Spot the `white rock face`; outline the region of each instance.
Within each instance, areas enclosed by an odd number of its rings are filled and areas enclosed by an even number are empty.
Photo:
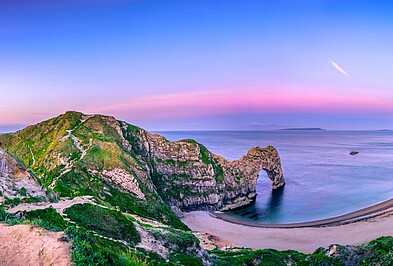
[[[178,208],[183,211],[202,210],[229,210],[252,203],[256,196],[256,183],[260,171],[265,170],[272,183],[273,190],[285,184],[279,155],[276,149],[272,146],[264,148],[257,147],[253,148],[244,156],[238,160],[230,162],[219,156],[211,153],[203,145],[191,140],[187,140],[172,142],[157,134],[151,134],[142,130],[134,135],[139,141],[138,152],[149,159],[151,170],[151,177],[159,193],[168,204]]]
[[[117,120],[112,117],[96,115],[91,117],[83,116],[81,122],[89,130],[78,132],[87,136],[92,133],[103,137],[104,140],[95,140],[96,143],[78,140],[78,134],[71,134],[75,128],[69,129],[62,141],[68,141],[50,153],[50,157],[46,158],[44,162],[48,170],[55,170],[59,172],[50,187],[55,187],[56,181],[70,171],[77,167],[76,162],[83,166],[85,162],[93,176],[102,178],[116,188],[142,199],[152,196],[159,196],[169,205],[182,211],[203,210],[226,210],[250,204],[256,197],[256,184],[260,170],[265,170],[272,183],[273,189],[283,186],[285,182],[282,171],[280,158],[276,149],[271,146],[263,148],[257,147],[253,148],[244,156],[238,160],[230,162],[221,157],[210,152],[203,145],[192,140],[170,141],[159,135],[150,133],[142,129]],[[103,150],[115,149],[122,159],[114,164],[110,164],[103,167],[95,167],[96,163],[93,158],[84,155],[95,145]],[[82,153],[80,157],[72,160],[71,155],[63,154],[63,148]],[[9,164],[2,162],[0,166],[1,172],[8,173],[10,168]]]
[[[32,177],[29,172],[20,165],[16,160],[0,148],[0,190],[4,196],[11,198],[17,196],[19,192],[22,188],[25,188],[27,196],[45,196],[45,192],[41,187]]]
[[[144,200],[145,196],[141,190],[138,182],[134,176],[127,172],[123,169],[119,168],[116,168],[110,171],[104,170],[103,173],[104,177],[111,183],[123,191],[132,193],[138,197],[139,198]]]

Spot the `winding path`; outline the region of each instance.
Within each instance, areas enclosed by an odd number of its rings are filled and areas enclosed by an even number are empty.
[[[95,204],[92,196],[84,196],[80,197],[77,197],[71,200],[63,199],[57,202],[52,203],[50,202],[34,203],[36,204],[28,203],[23,203],[9,209],[6,211],[13,214],[22,211],[32,211],[34,210],[50,208],[51,207],[58,211],[60,215],[64,215],[63,211],[68,208],[76,204],[81,204],[88,203]]]
[[[76,128],[83,124],[86,120],[90,118],[92,116],[89,116],[85,119],[81,119],[79,124],[74,127],[74,128],[66,130],[67,134],[61,139],[60,138],[60,142],[64,141],[67,139],[71,138],[75,147],[81,152],[81,155],[79,159],[74,159],[67,163],[67,164],[57,177],[54,178],[52,182],[49,186],[52,190],[55,186],[59,178],[71,171],[75,164],[77,162],[83,159],[87,153],[87,152],[91,147],[93,143],[91,142],[93,141],[90,137],[89,142],[89,143],[86,149],[84,149],[82,145],[80,140],[74,135],[72,133]]]

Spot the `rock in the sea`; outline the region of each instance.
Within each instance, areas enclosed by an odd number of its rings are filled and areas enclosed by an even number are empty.
[[[356,151],[352,151],[351,150],[350,155],[356,155],[360,152]]]

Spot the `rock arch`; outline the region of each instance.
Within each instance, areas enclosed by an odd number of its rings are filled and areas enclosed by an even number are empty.
[[[255,147],[248,151],[248,153],[239,160],[239,164],[245,167],[249,167],[251,172],[249,174],[249,178],[254,179],[256,184],[258,175],[261,170],[265,170],[268,176],[272,183],[272,188],[276,189],[285,185],[285,181],[281,165],[281,160],[279,155],[276,149],[272,146],[268,146],[264,148]],[[256,170],[257,174],[253,174]]]

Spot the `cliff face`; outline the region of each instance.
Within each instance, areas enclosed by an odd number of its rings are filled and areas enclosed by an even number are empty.
[[[69,112],[60,116],[27,128],[14,134],[0,135],[0,142],[3,148],[19,157],[44,184],[65,196],[95,195],[103,199],[117,199],[117,193],[127,194],[132,197],[132,204],[138,204],[139,208],[152,208],[150,203],[154,200],[157,211],[164,212],[165,207],[159,203],[162,198],[167,204],[185,211],[196,210],[227,210],[251,203],[256,195],[255,189],[259,171],[263,169],[272,181],[273,188],[277,188],[285,184],[281,168],[280,158],[275,148],[271,146],[264,148],[254,147],[247,154],[237,161],[229,162],[223,158],[208,151],[206,147],[192,140],[184,140],[172,142],[162,137],[108,116],[96,115],[86,115],[74,112]],[[165,214],[156,214],[160,217]]]
[[[22,188],[26,190],[26,196],[41,196],[45,194],[40,186],[31,176],[25,168],[12,157],[0,148],[0,192],[5,196],[11,198],[19,194]]]
[[[175,142],[171,142],[160,136],[147,133],[144,151],[150,158],[153,181],[158,189],[160,194],[170,205],[175,206],[184,211],[197,210],[228,210],[252,203],[256,195],[256,182],[260,171],[265,170],[272,182],[273,188],[278,188],[285,184],[281,168],[280,158],[276,149],[271,146],[264,148],[257,147],[252,149],[244,156],[238,160],[230,162],[219,156],[210,152],[203,145],[191,140],[183,140]]]

